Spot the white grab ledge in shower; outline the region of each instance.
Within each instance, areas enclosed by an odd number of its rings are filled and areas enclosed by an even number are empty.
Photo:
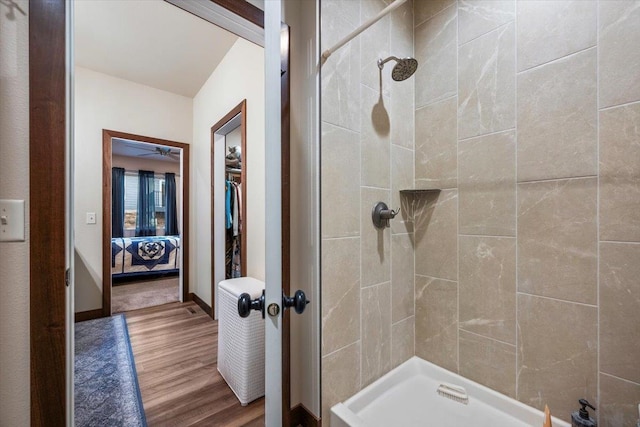
[[[433,427],[461,427],[465,426],[482,427],[508,426],[513,427],[539,427],[543,425],[544,413],[486,387],[417,357],[413,357],[347,400],[332,407],[331,412],[331,427],[338,427],[386,427],[390,426]],[[464,388],[468,396],[468,404],[462,403],[438,394],[438,387],[443,384],[449,384]],[[568,423],[553,417],[553,427],[571,427]]]

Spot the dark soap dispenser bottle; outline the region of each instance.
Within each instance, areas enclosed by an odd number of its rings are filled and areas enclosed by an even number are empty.
[[[573,412],[571,416],[572,423],[572,427],[597,427],[597,423],[594,419],[590,417],[588,410],[586,408],[588,407],[596,411],[596,408],[590,404],[587,400],[583,399],[579,399],[579,403],[582,407],[577,411]]]

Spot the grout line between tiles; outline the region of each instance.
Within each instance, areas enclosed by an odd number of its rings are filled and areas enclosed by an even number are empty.
[[[427,103],[418,107],[414,105],[415,111],[416,112],[427,107],[433,106],[437,104],[452,100],[453,98],[457,98],[457,90],[456,93],[445,97],[446,98],[437,99]]]
[[[422,278],[432,279],[439,280],[452,283],[458,283],[456,280],[446,279],[432,276],[420,274],[417,274],[416,272],[415,276]]]
[[[626,241],[608,240],[599,240],[599,243],[621,244],[625,244],[636,245],[640,244],[640,242],[634,241]]]
[[[456,2],[446,7],[440,11],[436,13],[425,19],[416,25],[415,24],[415,14],[414,17],[414,34],[415,32],[415,28],[416,28],[444,13],[445,11],[454,6],[457,8],[457,0],[456,1]]]
[[[497,342],[514,348],[517,346],[514,344],[510,343],[491,337],[474,332],[468,330],[462,327],[458,328],[464,332],[489,340]]]
[[[499,25],[499,26],[494,28],[475,37],[457,46],[460,48],[468,44],[492,33],[495,32],[503,27],[508,25],[514,23],[515,19],[514,17],[514,20],[509,21]]]
[[[583,176],[579,176],[559,178],[554,178],[534,180],[519,181],[515,184],[519,185],[526,184],[531,184],[547,182],[562,181],[573,180],[590,179],[597,178],[598,175],[587,175]]]
[[[323,359],[331,356],[351,346],[355,345],[359,343],[361,344],[361,339],[359,339],[339,348],[321,357]]]
[[[512,239],[516,239],[516,236],[512,235],[511,236],[503,235],[496,235],[476,234],[471,234],[459,233],[459,237],[468,237],[487,238],[491,238]]]
[[[524,74],[531,71],[544,67],[544,66],[553,64],[570,58],[578,55],[596,47],[596,45],[590,46],[563,56],[546,62],[541,64],[536,65],[525,69],[524,70],[516,71],[516,75]]]
[[[568,300],[550,297],[541,295],[533,294],[525,292],[517,291],[517,295],[529,296],[532,297],[545,299],[563,303],[579,305],[592,308],[597,308],[597,305]]]
[[[333,123],[325,120],[321,121],[321,125],[323,124],[327,124],[331,126],[335,127],[339,129],[353,133],[360,135],[362,131],[359,131],[352,129],[346,127],[342,125]],[[360,141],[358,137],[358,141],[353,143],[358,143],[359,145]],[[349,142],[348,140],[347,143]]]
[[[325,237],[320,240],[329,241],[329,240],[331,241],[349,239],[358,239],[361,237],[358,235],[354,235],[356,236],[350,236],[332,237]]]
[[[457,140],[460,142],[465,142],[490,136],[509,132],[515,131],[515,127],[507,129],[501,130],[500,130],[487,133],[473,136],[464,138]]]
[[[627,106],[631,106],[636,104],[640,104],[640,100],[635,100],[637,101],[632,101],[620,104],[605,107],[601,108],[598,108],[598,111],[603,112],[601,111],[606,111],[610,110]],[[599,85],[599,75],[597,78],[598,82],[598,87]],[[599,74],[599,69],[598,72]],[[599,105],[599,100],[598,103]]]
[[[600,375],[604,375],[618,380],[622,381],[638,386],[640,386],[640,383],[635,382],[631,380],[630,380],[617,376],[604,372],[599,372]]]

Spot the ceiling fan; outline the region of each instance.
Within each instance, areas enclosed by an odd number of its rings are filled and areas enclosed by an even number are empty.
[[[137,157],[150,156],[156,156],[158,155],[162,157],[168,157],[175,160],[180,160],[179,150],[173,151],[169,148],[161,147],[154,147],[154,150],[143,149],[150,152],[143,154],[138,154]]]

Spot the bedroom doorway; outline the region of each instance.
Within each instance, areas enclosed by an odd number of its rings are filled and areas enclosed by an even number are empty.
[[[103,130],[103,240],[102,261],[104,282],[102,300],[102,316],[108,316],[112,314],[176,302],[189,301],[188,260],[189,207],[189,144],[109,130]]]

